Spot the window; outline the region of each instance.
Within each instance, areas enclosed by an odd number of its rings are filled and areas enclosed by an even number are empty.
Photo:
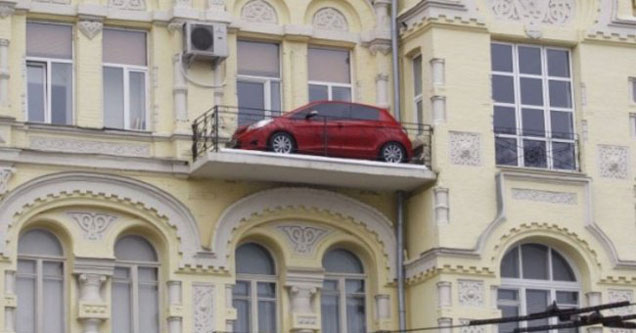
[[[274,43],[268,43],[248,41],[238,41],[238,65],[237,88],[239,112],[239,125],[251,124],[274,114],[278,114],[281,109],[281,89],[279,49],[279,45]]]
[[[350,52],[347,50],[310,47],[308,51],[309,81],[309,101],[329,100],[352,101],[352,96],[351,74],[350,63]]]
[[[112,332],[121,333],[159,333],[159,291],[158,272],[159,264],[156,252],[151,244],[143,238],[138,236],[125,236],[117,241],[115,248],[116,263],[112,280]]]
[[[146,33],[141,31],[114,29],[103,29],[103,65],[104,127],[111,128],[139,130],[145,130],[147,126],[147,56]]]
[[[16,290],[18,302],[17,310],[16,333],[64,333],[65,326],[64,278],[65,274],[64,255],[63,250],[57,238],[50,232],[39,229],[34,229],[21,236],[18,243],[18,261],[16,279]]]
[[[72,26],[55,24],[28,22],[26,30],[27,52],[26,64],[27,76],[27,121],[57,124],[71,124],[73,108],[73,75]]]
[[[507,165],[566,170],[573,170],[577,169],[575,137],[574,132],[572,84],[570,66],[570,54],[568,50],[533,46],[493,43],[491,47],[492,71],[492,90],[494,102],[494,129],[496,137],[496,160],[498,165]]]
[[[326,271],[321,298],[322,333],[366,333],[366,319],[365,278],[363,266],[359,259],[349,251],[342,249],[336,249],[328,252],[323,259],[323,265]]]
[[[261,246],[253,243],[249,243],[240,246],[236,251],[236,266],[237,280],[233,290],[233,305],[237,310],[237,319],[235,323],[234,332],[277,333],[276,273],[274,261],[267,250]]]
[[[423,122],[423,102],[422,79],[422,59],[421,55],[417,55],[419,56],[414,57],[412,61],[413,76],[414,96],[415,120],[418,125],[418,133],[422,133],[423,129],[423,125],[421,125]]]
[[[545,311],[547,307],[555,301],[561,309],[578,307],[579,303],[580,287],[574,271],[563,256],[552,248],[539,244],[523,244],[513,248],[507,252],[501,263],[501,286],[498,291],[498,307],[502,312],[503,317],[509,316],[526,315],[532,313]],[[558,324],[558,318],[533,320],[525,322],[500,324],[498,332],[512,332],[513,328],[554,324]],[[560,329],[558,333],[571,332],[576,332],[576,329]]]

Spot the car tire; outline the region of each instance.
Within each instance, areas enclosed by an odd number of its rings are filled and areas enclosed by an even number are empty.
[[[296,148],[295,146],[295,142],[293,138],[289,133],[283,132],[277,132],[270,137],[268,147],[270,151],[281,154],[290,154],[294,152]]]
[[[400,163],[406,161],[406,151],[404,147],[400,143],[394,142],[388,142],[381,147],[380,154],[380,159],[385,162],[390,163]]]

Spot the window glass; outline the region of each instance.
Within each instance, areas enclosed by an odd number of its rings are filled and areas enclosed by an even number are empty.
[[[523,278],[528,279],[540,279],[544,280],[548,279],[548,248],[545,246],[537,244],[524,244],[521,248],[522,252],[523,272]]]
[[[27,74],[28,120],[34,122],[45,122],[46,88],[46,64],[28,62],[27,67]]]
[[[324,104],[319,104],[310,109],[318,111],[318,116],[316,120],[322,121],[325,117],[328,120],[341,120],[345,119],[350,118],[352,106],[351,104],[339,103],[322,103]]]
[[[412,59],[413,70],[414,90],[414,95],[416,96],[422,94],[422,56],[418,56]]]
[[[511,278],[519,278],[519,257],[518,248],[515,248],[507,253],[504,257],[500,265],[501,269],[501,276]]]
[[[523,149],[524,163],[526,167],[547,168],[547,160],[546,143],[545,141],[529,140],[523,140]]]
[[[351,101],[351,88],[347,87],[341,87],[335,86],[333,87],[332,88],[332,96],[331,100],[338,101]]]
[[[244,81],[237,81],[237,88],[239,112],[239,118],[238,122],[239,126],[254,123],[265,118],[264,83]]]
[[[572,100],[570,82],[550,80],[549,83],[549,87],[550,105],[555,107],[572,108]]]
[[[319,48],[310,47],[308,51],[309,77],[309,81],[316,81],[338,83],[351,83],[350,70],[350,52],[346,50]]]
[[[130,128],[140,130],[144,129],[146,125],[146,102],[145,73],[141,72],[131,72],[129,74],[129,81],[130,79],[129,88],[130,90],[129,94],[130,98],[129,123]]]
[[[29,262],[33,267],[33,274],[25,274],[22,269],[29,265],[24,265],[24,261],[20,260],[18,266],[16,281],[17,308],[16,315],[16,329],[18,333],[27,332],[34,332],[36,323],[36,314],[35,310],[36,304],[36,289],[35,262]]]
[[[516,130],[517,126],[516,122],[515,109],[510,107],[495,106],[494,111],[494,129],[496,133],[509,134],[516,134]]]
[[[536,290],[528,289],[526,292],[526,310],[528,314],[541,312],[545,311],[548,305],[548,300],[549,292],[546,290]],[[548,318],[539,319],[528,321],[527,326],[540,326],[549,325]]]
[[[543,85],[541,79],[527,78],[519,78],[520,83],[521,95],[521,104],[543,106]],[[512,90],[513,86],[510,87]]]
[[[51,123],[56,124],[72,124],[72,79],[72,65],[68,63],[51,63]]]
[[[501,310],[502,317],[515,317],[520,314],[519,310],[519,306],[511,305],[501,305],[497,307]],[[498,332],[507,333],[512,332],[519,327],[518,322],[511,322],[507,323],[503,323],[498,325]]]
[[[321,296],[321,312],[322,322],[321,328],[323,332],[328,333],[337,333],[339,329],[340,318],[339,311],[339,298],[336,289],[336,293],[323,292]],[[333,289],[337,288],[337,281],[335,281],[336,287],[333,287]],[[330,286],[324,285],[325,290]],[[329,283],[325,280],[325,284]],[[331,284],[335,283],[331,280]]]
[[[570,170],[575,170],[575,151],[574,144],[569,142],[552,142],[552,149],[551,153],[553,157],[554,169]]]
[[[280,77],[279,45],[274,43],[268,43],[248,41],[239,41],[237,43],[238,69],[238,73],[242,75],[262,76],[273,77]]]
[[[545,135],[545,128],[544,111],[540,109],[533,109],[524,108],[522,111],[523,135],[530,136],[541,136],[541,137]]]
[[[551,118],[552,138],[573,139],[573,125],[572,114],[571,112],[551,111]]]
[[[105,67],[103,68],[104,84],[103,88],[104,92],[104,126],[110,128],[124,128],[124,85],[124,68]]]
[[[240,246],[236,251],[236,273],[275,275],[275,267],[274,262],[268,251],[261,246],[253,243],[249,243]]]
[[[380,112],[379,110],[374,108],[361,105],[353,105],[351,108],[351,118],[353,119],[366,120],[379,120],[379,116]]]
[[[348,332],[357,333],[362,333],[366,332],[365,308],[364,299],[365,298],[349,297],[347,299],[347,326]]]
[[[512,46],[510,45],[492,43],[491,46],[491,66],[493,71],[512,72],[513,68],[512,53]]]
[[[329,90],[328,86],[311,84],[309,86],[309,101],[312,102],[317,101],[328,100],[329,98]]]
[[[541,75],[542,72],[541,67],[541,49],[536,47],[519,46],[518,50],[519,56],[519,69],[520,73],[527,74]]]
[[[555,251],[551,251],[552,255],[553,279],[561,281],[576,281],[575,275],[570,266],[567,262],[560,254]],[[566,303],[568,302],[560,301],[559,302]]]
[[[66,25],[44,23],[28,22],[26,29],[27,57],[55,58],[66,59],[72,59],[72,26]]]
[[[566,50],[561,50],[547,49],[548,74],[551,76],[570,78],[569,59],[569,54]]]
[[[35,229],[27,232],[21,236],[18,242],[18,253],[21,255],[63,256],[62,248],[56,237],[51,233],[47,231],[39,229]]]
[[[115,257],[119,260],[150,262],[157,262],[157,255],[152,245],[146,240],[138,236],[126,236],[117,241],[115,248]]]
[[[103,63],[143,66],[147,66],[147,57],[146,32],[140,31],[104,28],[103,31]]]
[[[123,278],[115,276],[112,282],[112,308],[111,323],[113,332],[123,333],[127,333],[131,332],[132,326],[132,297],[131,293],[132,289],[131,282],[128,278]],[[122,268],[116,268],[116,273],[119,269],[121,275]]]
[[[358,258],[355,255],[348,251],[343,249],[337,249],[328,252],[323,259],[323,265],[327,272],[348,273],[363,273],[364,271],[362,264]]]
[[[507,103],[513,103],[515,102],[513,77],[510,76],[494,75],[492,77],[492,88],[493,98],[496,102]]]
[[[499,165],[518,165],[518,144],[516,138],[509,138],[497,137],[495,141],[496,141],[496,163]]]
[[[43,284],[43,310],[43,321],[45,324],[47,333],[64,333],[64,307],[63,280],[63,276],[60,271],[60,274],[55,276],[44,277]]]

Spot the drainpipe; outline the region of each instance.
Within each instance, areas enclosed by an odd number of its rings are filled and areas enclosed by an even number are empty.
[[[397,191],[397,225],[396,229],[397,239],[397,271],[398,293],[398,301],[399,331],[406,331],[406,312],[405,301],[404,278],[404,199],[405,195],[404,191]],[[398,0],[392,0],[391,7],[391,35],[392,57],[393,87],[393,96],[394,116],[397,121],[401,121],[400,84],[400,79],[398,43],[398,31],[397,22]]]

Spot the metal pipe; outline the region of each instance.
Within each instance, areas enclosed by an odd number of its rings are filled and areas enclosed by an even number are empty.
[[[401,116],[400,112],[401,108],[400,99],[400,72],[399,68],[398,37],[399,37],[397,23],[397,9],[398,0],[392,0],[391,9],[391,37],[392,59],[393,85],[393,96],[394,116],[397,121],[401,121]]]

